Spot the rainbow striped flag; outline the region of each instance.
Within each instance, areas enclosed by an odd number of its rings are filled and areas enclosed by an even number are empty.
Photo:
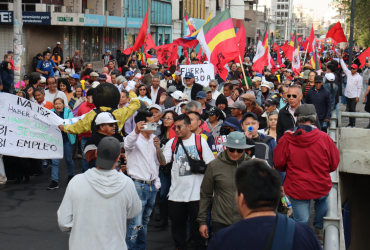
[[[191,16],[187,13],[186,8],[185,10],[185,14],[184,18],[188,26],[188,30],[187,31],[186,36],[189,36],[195,32],[196,32],[196,29],[195,29],[193,20]]]
[[[234,59],[239,56],[239,51],[234,28],[229,9],[226,10],[217,15],[213,18],[206,24],[202,27],[197,36],[197,39],[202,47],[207,57],[210,61],[217,69],[220,77],[226,79],[229,71],[224,67],[228,62]]]

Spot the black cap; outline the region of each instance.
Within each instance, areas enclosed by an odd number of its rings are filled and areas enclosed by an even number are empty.
[[[220,117],[218,118],[225,120],[225,115],[222,110],[217,107],[212,107],[208,112],[207,110],[208,115],[212,116],[215,115]]]
[[[109,136],[107,136],[102,139],[99,143],[97,150],[96,166],[103,169],[108,170],[112,169],[115,162],[121,152],[121,148],[120,143],[116,138]]]
[[[168,76],[166,77],[172,76],[171,72],[167,70],[167,71],[164,72],[164,76]]]
[[[28,75],[24,75],[23,80],[29,80],[29,76]]]
[[[323,77],[321,75],[317,75],[316,77],[315,75],[314,81],[315,83],[318,82],[322,83],[323,81]]]
[[[264,103],[263,101],[263,103],[269,106],[276,105],[280,104],[279,103],[276,99],[272,98],[267,99]]]
[[[248,112],[244,114],[242,118],[241,123],[248,117],[252,117],[256,120],[258,121],[258,118],[256,114],[252,112]]]

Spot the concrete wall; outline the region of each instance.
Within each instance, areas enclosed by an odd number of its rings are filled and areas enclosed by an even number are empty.
[[[260,28],[261,24],[264,24],[264,13],[262,12],[251,10],[245,10],[245,18],[251,19],[251,21],[247,22],[245,20],[244,25],[247,38],[248,37],[255,37],[256,32],[256,28],[251,26],[256,26],[256,18],[257,20],[257,28]]]
[[[28,38],[28,42],[26,46],[26,72],[32,72],[32,58],[38,53],[42,53],[46,51],[47,47],[51,47],[53,49],[55,46],[57,41],[63,41],[64,31],[64,26],[51,26],[31,25],[27,25],[23,32],[25,32]]]
[[[114,11],[114,16],[123,16],[123,0],[107,0],[107,11]]]

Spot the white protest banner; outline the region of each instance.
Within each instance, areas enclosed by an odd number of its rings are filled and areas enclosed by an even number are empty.
[[[181,76],[184,84],[185,84],[185,79],[184,79],[186,72],[191,72],[193,73],[195,78],[193,82],[200,84],[204,86],[208,86],[210,80],[215,79],[214,68],[213,64],[198,64],[196,65],[180,65]]]
[[[24,98],[18,96],[5,93],[0,93],[0,154],[24,158],[45,159],[59,159],[63,158],[63,141],[61,132],[58,127],[59,124],[63,124],[63,120],[51,111],[39,105]]]

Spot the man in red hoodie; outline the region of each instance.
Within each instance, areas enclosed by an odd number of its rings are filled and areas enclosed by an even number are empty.
[[[92,88],[87,91],[86,96],[87,101],[81,104],[76,115],[81,116],[88,113],[92,110],[95,109],[95,106],[93,102],[93,93],[95,89]],[[81,138],[81,143],[82,157],[83,155],[82,162],[82,166],[83,172],[87,171],[89,168],[88,164],[85,157],[84,148],[87,141],[90,137],[91,136],[91,132],[89,131],[90,132],[83,133],[78,136]]]
[[[302,104],[295,110],[294,114],[297,118],[298,126],[285,132],[275,149],[273,159],[275,168],[286,173],[284,184],[284,191],[290,198],[293,210],[295,220],[304,224],[308,223],[311,199],[315,201],[315,216],[313,224],[316,229],[316,233],[321,236],[323,225],[323,218],[326,214],[328,206],[328,195],[332,185],[330,173],[337,169],[340,160],[339,151],[330,137],[325,133],[321,131],[314,125],[317,116],[315,106],[311,104]]]

